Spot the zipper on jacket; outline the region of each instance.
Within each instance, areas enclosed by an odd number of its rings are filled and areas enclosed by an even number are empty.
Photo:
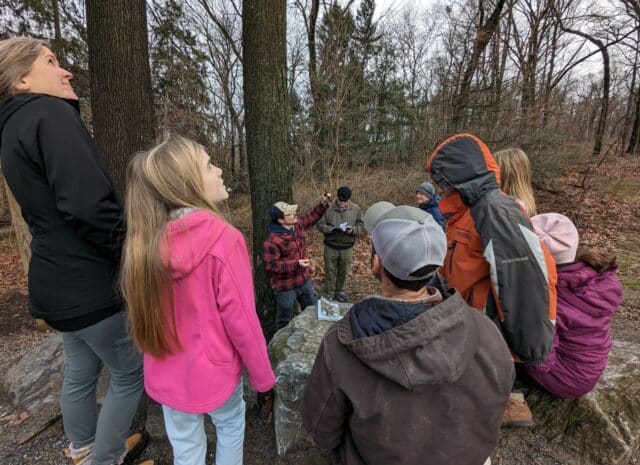
[[[449,260],[448,273],[449,277],[451,276],[453,265],[453,257],[455,249],[457,245],[457,241],[455,240],[454,240],[449,248],[450,251],[449,256]]]

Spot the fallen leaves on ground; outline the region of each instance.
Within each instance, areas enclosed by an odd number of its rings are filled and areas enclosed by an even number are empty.
[[[0,422],[6,423],[7,426],[12,427],[18,427],[31,416],[25,411],[21,411],[23,412],[9,414],[4,416],[0,417]]]

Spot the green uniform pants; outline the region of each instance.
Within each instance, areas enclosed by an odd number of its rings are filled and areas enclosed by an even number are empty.
[[[345,291],[345,286],[346,276],[350,269],[352,264],[353,247],[346,249],[339,250],[331,248],[325,245],[324,250],[325,287],[325,294],[329,297],[337,298],[338,294]]]

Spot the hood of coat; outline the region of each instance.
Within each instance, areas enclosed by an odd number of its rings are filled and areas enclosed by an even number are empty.
[[[563,301],[579,309],[592,317],[600,317],[611,316],[623,302],[623,288],[616,275],[618,267],[614,266],[604,270],[600,273],[590,266],[582,262],[576,262],[571,264],[564,265],[557,268],[558,274],[557,290],[559,303]]]
[[[499,168],[486,144],[472,134],[458,134],[447,139],[436,148],[429,158],[427,164],[427,171],[431,173],[431,178],[440,186],[448,190],[455,190],[459,192],[463,202],[467,205],[472,205],[488,192],[499,188],[500,182]]]
[[[179,279],[191,273],[223,238],[225,231],[229,226],[226,222],[207,211],[201,210],[196,210],[168,223],[162,255],[164,263],[168,266],[173,279]]]
[[[294,228],[290,229],[286,228],[279,224],[273,223],[268,224],[268,229],[267,234],[273,233],[278,234],[287,234],[294,235]]]
[[[337,323],[338,338],[342,344],[367,366],[386,378],[410,390],[419,390],[421,385],[441,383],[453,383],[461,377],[470,362],[474,358],[480,335],[474,319],[468,317],[470,312],[459,293],[455,294],[405,323],[378,335],[354,339],[349,314]],[[359,303],[360,311],[375,312],[378,298],[373,297]]]
[[[5,99],[0,104],[0,136],[5,126],[12,115],[30,101],[42,96],[38,94],[18,94]],[[1,143],[1,137],[0,139],[0,145]]]
[[[58,98],[42,94],[32,93],[20,93],[22,94],[17,94],[3,100],[0,104],[0,134],[1,134],[6,124],[13,114],[28,103],[36,99],[43,98]],[[61,99],[73,106],[79,112],[79,102],[76,100]]]

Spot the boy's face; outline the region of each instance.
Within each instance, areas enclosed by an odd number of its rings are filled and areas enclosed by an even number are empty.
[[[294,213],[288,214],[283,216],[285,217],[278,219],[279,224],[285,227],[286,228],[290,228],[294,226],[297,222],[298,221],[297,214],[295,211]]]
[[[418,204],[423,204],[429,201],[430,199],[430,197],[425,194],[421,192],[416,192],[416,200]]]

